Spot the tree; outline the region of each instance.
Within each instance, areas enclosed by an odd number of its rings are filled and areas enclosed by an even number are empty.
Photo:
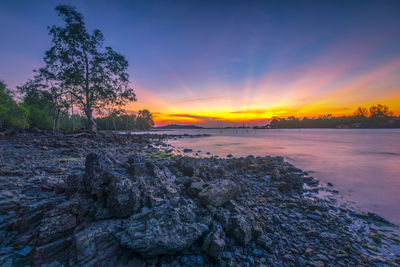
[[[378,104],[377,106],[371,106],[370,109],[370,116],[373,118],[388,118],[392,116],[393,116],[393,112],[389,110],[389,107],[385,105]]]
[[[28,113],[27,109],[23,106],[17,104],[13,97],[11,91],[7,87],[7,86],[4,82],[0,80],[0,128],[5,127],[13,127],[24,128],[28,126],[27,119]]]
[[[369,116],[368,115],[368,109],[364,107],[358,107],[354,113],[354,116],[365,117]]]
[[[53,46],[45,54],[46,69],[60,81],[60,85],[66,92],[72,96],[74,104],[83,110],[87,118],[89,129],[96,132],[96,124],[93,118],[93,111],[98,111],[108,106],[118,108],[130,101],[136,101],[136,96],[129,84],[129,76],[126,72],[128,65],[127,60],[120,54],[116,52],[110,47],[103,47],[104,38],[100,30],[94,30],[91,34],[87,31],[82,14],[77,12],[75,8],[65,5],[58,5],[56,10],[64,22],[64,26],[55,26],[49,27],[49,33],[52,37]]]
[[[136,120],[136,125],[138,130],[147,130],[154,126],[153,116],[152,115],[150,111],[146,109],[144,109],[139,111]]]
[[[39,70],[35,70],[36,74],[33,80],[29,79],[24,85],[17,87],[22,94],[24,94],[24,103],[30,108],[30,119],[32,124],[40,128],[49,128],[47,118],[51,115],[51,126],[54,134],[59,126],[60,115],[62,110],[68,108],[69,103],[66,98],[66,94],[63,89],[59,84],[61,83],[54,74],[50,72],[47,68],[40,68]]]

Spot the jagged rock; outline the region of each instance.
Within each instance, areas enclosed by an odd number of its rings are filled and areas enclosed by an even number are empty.
[[[119,138],[117,143],[107,144],[113,140],[97,138],[89,140],[85,137],[63,137],[60,143],[47,136],[34,142],[34,155],[29,152],[31,145],[22,143],[4,142],[0,144],[0,149],[6,148],[0,157],[0,266],[166,266],[202,266],[214,264],[232,266],[256,266],[264,264],[270,266],[305,265],[312,261],[321,260],[326,265],[337,265],[372,266],[370,259],[360,248],[364,239],[362,227],[352,231],[352,213],[345,209],[336,209],[330,203],[308,195],[304,197],[301,192],[304,173],[278,157],[253,157],[229,159],[180,157],[148,159],[133,153],[158,153],[155,148],[135,144],[143,137],[134,137],[134,148],[127,146],[128,137]],[[84,175],[81,162],[59,158],[71,155],[70,146],[79,146],[79,153],[84,153],[85,149],[100,151],[88,155]],[[312,259],[300,260],[305,247],[313,247]],[[69,172],[50,175],[44,170],[52,168],[64,168]],[[50,147],[48,153],[39,148],[44,145]],[[344,248],[343,252],[337,253],[335,248]],[[284,194],[275,189],[280,185]],[[151,141],[143,140],[146,145]],[[239,188],[244,190],[239,195]]]
[[[131,216],[128,221],[124,223],[125,230],[119,235],[123,246],[127,247],[135,252],[139,253],[144,257],[151,257],[159,255],[171,255],[189,247],[194,242],[199,239],[204,232],[209,229],[206,225],[196,222],[196,216],[190,208],[183,206],[179,208],[175,208],[168,206],[162,206],[150,210],[144,209],[141,213]]]
[[[114,216],[120,218],[127,217],[131,215],[136,211],[140,210],[141,202],[140,204],[141,198],[140,191],[136,184],[128,177],[122,176],[118,174],[114,173],[110,173],[109,184],[107,191],[107,197],[106,206]]]
[[[146,157],[139,155],[133,155],[128,158],[129,170],[131,174],[135,177],[140,176],[144,176],[146,173],[148,168],[152,169],[151,168],[152,166],[148,164],[148,161]]]
[[[94,153],[89,153],[86,158],[85,169],[85,173],[83,177],[83,182],[86,189],[90,194],[94,196],[99,200],[103,200],[105,197],[104,192],[108,182],[109,176],[109,171],[112,167],[112,163],[106,156]]]
[[[205,188],[200,192],[198,193],[198,197],[201,202],[218,207],[224,204],[235,197],[240,191],[239,187],[231,180],[223,180],[216,183],[211,183]]]
[[[215,216],[216,220],[221,224],[225,231],[227,231],[227,232],[231,230],[232,226],[231,214],[229,210],[221,208],[220,208],[216,211]]]
[[[121,220],[108,220],[106,221],[101,221],[90,224],[80,231],[74,233],[72,247],[74,252],[71,256],[70,263],[71,266],[115,266],[118,259],[119,241],[116,237],[116,232],[121,230]]]
[[[76,192],[83,192],[84,188],[83,180],[83,176],[79,174],[71,174],[70,176],[69,174],[66,180],[67,187],[66,190],[68,193],[72,194]]]
[[[202,246],[202,250],[206,253],[211,257],[217,259],[218,259],[220,255],[224,250],[225,246],[225,233],[222,228],[220,224],[216,223],[214,223],[211,230],[206,236],[204,239]]]
[[[47,244],[36,247],[34,252],[33,259],[36,264],[42,264],[52,262],[59,262],[53,266],[61,266],[60,262],[68,262],[69,253],[68,248],[72,243],[72,236],[67,236],[67,237],[55,240],[56,241]]]
[[[59,208],[54,210],[50,210],[50,212],[47,216],[42,219],[39,229],[38,244],[40,245],[48,243],[60,238],[70,235],[77,224],[76,217],[72,214],[69,213],[64,209]]]

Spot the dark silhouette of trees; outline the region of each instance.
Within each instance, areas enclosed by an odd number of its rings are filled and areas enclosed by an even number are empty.
[[[93,118],[93,111],[98,111],[108,106],[118,108],[130,101],[136,101],[136,96],[129,84],[129,76],[126,72],[128,65],[127,60],[120,54],[116,52],[110,47],[103,47],[104,38],[100,30],[94,30],[91,34],[87,31],[82,14],[77,11],[72,6],[60,5],[55,8],[64,22],[63,26],[53,26],[49,27],[49,33],[52,37],[53,46],[47,51],[44,58],[46,65],[45,70],[57,81],[57,85],[64,94],[68,94],[72,98],[72,103],[84,111],[88,121],[88,126],[91,131],[96,131],[96,124]]]
[[[364,117],[368,117],[368,109],[364,107],[358,107],[354,113],[354,116]]]
[[[379,104],[376,106],[372,106],[368,109],[364,107],[358,107],[352,116],[332,117],[331,114],[326,115],[315,118],[309,118],[305,117],[302,119],[296,118],[292,116],[287,118],[273,118],[270,123],[275,128],[371,128],[394,127],[400,127],[400,121],[393,118],[393,112],[389,110],[389,107]]]
[[[388,109],[390,108],[385,105],[378,104],[377,106],[372,106],[369,108],[370,116],[370,117],[375,118],[388,118],[392,116],[393,116],[393,112]]]

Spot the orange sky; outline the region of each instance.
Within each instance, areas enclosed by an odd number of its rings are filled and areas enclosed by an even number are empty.
[[[153,112],[156,124],[161,125],[172,123],[181,123],[198,124],[206,126],[230,126],[230,122],[237,122],[241,124],[245,121],[246,125],[254,125],[274,116],[283,117],[293,116],[300,117],[306,116],[311,117],[320,115],[331,114],[335,116],[351,115],[358,106],[368,107],[372,105],[381,104],[387,105],[396,115],[400,115],[400,58],[393,58],[384,62],[373,69],[368,69],[356,75],[346,77],[347,71],[361,60],[362,56],[356,55],[336,64],[323,64],[327,61],[332,61],[335,56],[334,52],[302,66],[294,68],[283,73],[270,73],[259,79],[248,79],[245,84],[231,88],[229,84],[225,84],[223,79],[215,81],[204,88],[191,88],[185,85],[181,94],[172,96],[153,94],[150,89],[135,86],[139,102],[128,105],[125,109],[132,110],[147,108]]]

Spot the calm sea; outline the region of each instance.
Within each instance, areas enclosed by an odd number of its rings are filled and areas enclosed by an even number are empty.
[[[201,130],[180,130],[168,131],[168,133],[211,134],[211,137],[193,138],[186,138],[168,141],[172,145],[181,149],[186,148],[193,149],[194,153],[201,149],[200,155],[206,156],[206,152],[223,157],[231,154],[238,157],[247,155],[262,156],[266,155],[283,156],[287,160],[303,170],[310,171],[312,176],[319,178],[322,184],[330,182],[334,185],[333,189],[339,190],[337,198],[365,211],[371,211],[381,215],[400,226],[400,129],[288,129],[280,130],[226,129],[203,129]]]

